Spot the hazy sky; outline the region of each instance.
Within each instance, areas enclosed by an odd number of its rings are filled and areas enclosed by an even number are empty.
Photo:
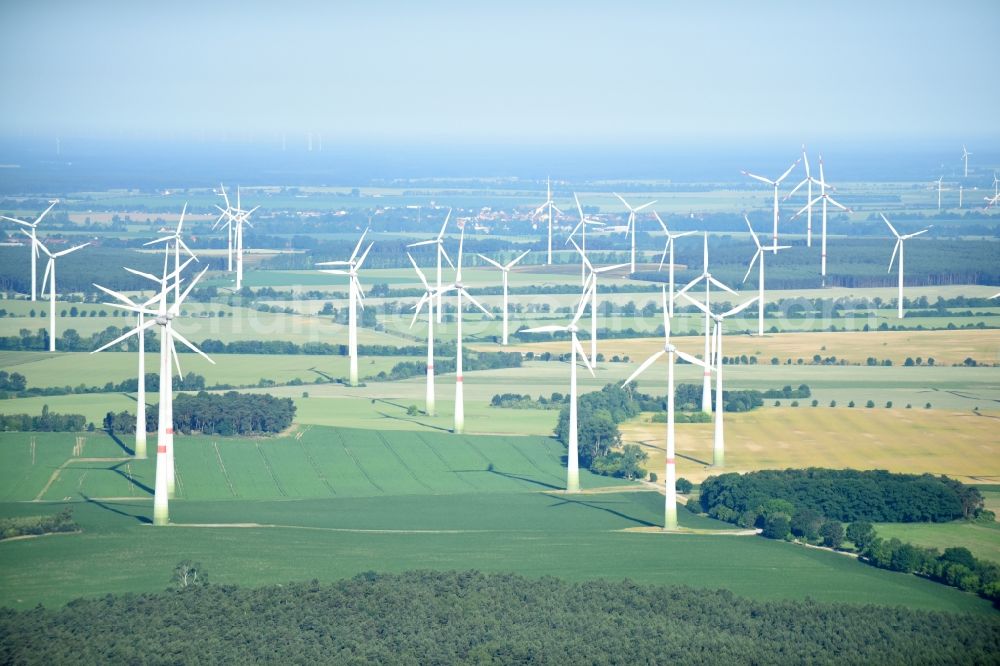
[[[146,134],[228,136],[321,133],[327,138],[589,142],[623,138],[656,140],[833,136],[999,136],[1000,97],[995,75],[1000,62],[1000,2],[710,2],[301,2],[133,2],[1,0],[0,82],[4,93],[0,130],[5,136]]]

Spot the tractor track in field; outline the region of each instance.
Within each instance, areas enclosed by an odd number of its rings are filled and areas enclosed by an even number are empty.
[[[308,450],[302,442],[300,437],[296,437],[296,438],[305,458],[313,469],[316,475],[335,497],[337,493],[335,489],[322,471],[314,457],[310,454]]]
[[[267,470],[272,480],[279,492],[284,497],[289,497],[283,486],[277,477],[269,460],[261,448],[259,442],[255,442],[255,447],[262,460],[266,470]]]
[[[213,442],[213,445],[220,468],[226,480],[227,485],[234,497],[238,497],[227,470],[222,459],[220,450],[217,442]]]
[[[434,456],[438,458],[444,467],[451,473],[457,474],[456,470],[448,463],[436,448],[426,442],[421,433],[417,432],[416,434],[417,438],[425,447],[431,451]],[[461,481],[474,490],[478,490],[478,487],[460,475],[458,477]]]
[[[40,502],[49,489],[59,478],[62,472],[70,465],[78,463],[97,462],[130,462],[132,458],[93,457],[95,458],[69,458],[53,471],[45,485],[39,492],[32,501],[36,502]]]
[[[377,436],[382,443],[392,454],[407,471],[412,478],[421,486],[429,492],[433,493],[435,490],[421,480],[414,471],[405,461],[381,432],[377,431]]]
[[[561,477],[558,476],[545,471],[521,449],[515,443],[511,442],[510,447],[523,457],[533,467],[544,477],[556,479],[561,481]]]
[[[292,525],[249,523],[169,523],[169,527],[256,529],[264,528],[277,529],[291,529],[347,533],[396,534],[474,534],[496,532],[506,532],[511,530],[475,530],[453,529],[380,529],[358,528],[344,528]]]
[[[338,430],[337,435],[338,439],[343,449],[348,456],[355,464],[366,479],[371,485],[384,494],[385,490],[380,485],[375,482],[348,447],[341,434]]]

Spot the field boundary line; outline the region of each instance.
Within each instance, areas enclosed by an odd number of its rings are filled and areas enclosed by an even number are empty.
[[[223,473],[230,491],[234,497],[239,497],[235,490],[230,477],[222,459],[220,450],[219,449],[217,441],[213,441],[213,445],[221,470]]]
[[[67,466],[77,463],[92,462],[116,462],[131,461],[133,458],[69,458],[55,469],[45,485],[32,501],[37,502],[42,501],[43,496],[58,479]]]
[[[433,455],[439,459],[447,471],[457,475],[460,480],[474,490],[480,490],[477,486],[466,479],[449,464],[437,449],[426,441],[423,436],[423,433],[416,432],[417,439],[428,449],[431,451]]]
[[[278,479],[266,455],[261,448],[259,442],[255,442],[255,447],[261,458],[266,469],[279,492],[282,496],[287,497],[287,493]]]
[[[549,477],[562,481],[562,476],[547,472],[543,469],[513,442],[509,442],[509,446],[519,453],[533,467],[544,477]]]
[[[409,465],[402,458],[390,443],[380,431],[376,431],[378,438],[407,471],[416,482],[430,492],[434,493],[434,489],[429,486],[420,479]]]

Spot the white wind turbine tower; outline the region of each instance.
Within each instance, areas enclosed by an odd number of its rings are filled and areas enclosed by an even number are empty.
[[[174,271],[179,273],[180,263],[180,254],[181,248],[193,259],[197,261],[196,256],[183,240],[182,235],[182,229],[186,212],[187,203],[185,203],[180,216],[176,230],[171,234],[156,239],[143,244],[148,246],[160,243],[165,243],[165,249],[168,255],[172,245],[174,260]],[[175,299],[179,296],[180,290],[179,281],[174,281],[174,295]]]
[[[896,238],[896,241],[888,269],[891,273],[892,266],[898,251],[899,260],[898,289],[898,318],[902,319],[904,317],[903,304],[904,264],[904,241],[927,232],[928,229],[905,235],[900,235],[891,224],[884,214],[880,213],[880,215],[892,232]]]
[[[456,290],[456,344],[456,373],[455,396],[454,432],[460,435],[464,430],[464,402],[462,356],[462,342],[463,296],[470,302],[481,310],[492,319],[494,315],[468,293],[461,281],[462,260],[464,241],[464,224],[461,228],[460,241],[456,267],[456,282],[443,290]]]
[[[722,370],[723,362],[722,327],[725,319],[742,311],[758,300],[756,296],[721,314],[714,314],[704,305],[692,299],[685,294],[686,299],[710,316],[714,322],[714,332],[715,342],[714,347],[716,380],[715,393],[716,394],[713,456],[713,467],[724,467],[725,463],[723,420],[724,405],[723,398]]]
[[[220,216],[213,225],[212,229],[215,230],[223,226],[227,232],[227,272],[233,272],[233,247],[234,227],[233,222],[234,210],[229,201],[224,185],[220,183],[221,196],[223,196],[226,206],[225,210],[217,205],[216,207],[220,212]]]
[[[42,242],[27,232],[21,230],[25,235],[33,239],[33,243],[47,255],[48,259],[40,291],[44,293],[47,283],[49,287],[50,314],[49,319],[49,352],[56,351],[55,342],[56,338],[55,327],[56,287],[56,259],[80,249],[91,243],[87,242],[52,254]]]
[[[50,202],[50,206],[37,217],[34,222],[30,222],[6,216],[0,216],[0,218],[21,225],[30,229],[30,233],[25,231],[31,241],[31,301],[35,303],[37,294],[37,260],[39,255],[37,235],[37,226],[58,202],[60,200],[57,199]]]
[[[626,236],[631,236],[630,273],[636,273],[636,214],[646,208],[657,202],[654,200],[634,208],[619,194],[613,193],[626,207],[629,211],[629,215],[626,230]]]
[[[800,188],[805,184],[807,187],[807,247],[811,247],[812,225],[812,205],[813,201],[812,184],[820,184],[817,180],[811,176],[809,164],[804,143],[802,149],[802,159],[804,166],[806,175],[804,179],[797,184],[782,200],[787,201]]]
[[[510,269],[526,256],[531,251],[525,251],[513,260],[503,265],[481,254],[477,255],[481,258],[501,270],[502,274],[503,303],[502,322],[502,346],[508,345],[508,277]]]
[[[566,492],[573,493],[579,492],[578,414],[577,381],[577,354],[590,373],[594,375],[592,364],[588,359],[577,336],[578,329],[577,325],[587,305],[588,297],[588,291],[593,292],[596,288],[595,282],[590,282],[584,289],[581,299],[574,317],[568,326],[550,325],[527,329],[520,331],[527,333],[542,333],[569,332],[571,337],[570,372],[569,429],[567,439],[568,452],[567,459],[567,473]]]
[[[227,209],[215,206],[227,217],[233,244],[235,242],[236,268],[236,289],[238,290],[242,287],[243,269],[243,225],[252,226],[249,222],[249,216],[257,210],[259,206],[247,210],[241,209],[241,189],[237,186],[237,203],[235,208],[230,208],[228,196],[225,197],[227,204]]]
[[[669,297],[668,302],[669,316],[673,318],[674,282],[674,272],[675,268],[674,253],[676,239],[697,233],[696,231],[690,231],[675,233],[670,232],[661,218],[655,210],[653,213],[657,220],[660,224],[667,238],[661,258],[658,270],[661,270],[669,251]]]
[[[156,474],[154,489],[154,525],[160,526],[168,524],[168,498],[174,495],[173,409],[172,373],[171,360],[181,374],[175,343],[175,339],[214,365],[214,361],[173,328],[172,322],[179,314],[181,305],[208,269],[203,269],[168,308],[171,277],[175,281],[180,279],[180,270],[168,275],[165,259],[162,279],[127,268],[132,272],[160,283],[160,293],[153,299],[138,307],[124,295],[106,289],[103,290],[119,299],[120,303],[109,303],[109,305],[153,317],[125,334],[92,352],[96,353],[120,343],[128,338],[156,325],[162,328],[160,344],[160,368]],[[159,303],[156,311],[147,309],[154,301]],[[191,262],[189,258],[182,266],[181,270]]]
[[[966,147],[963,143],[963,152],[964,172],[964,176],[968,178],[968,157],[973,153],[968,152]]]
[[[442,323],[442,305],[441,294],[443,293],[442,286],[442,264],[441,262],[442,256],[453,269],[455,267],[444,248],[444,235],[453,209],[449,209],[446,218],[438,235],[433,239],[410,244],[406,246],[409,248],[428,245],[434,245],[436,254],[437,270],[436,274],[437,288],[436,294],[437,298],[436,311],[437,309],[437,323]]]
[[[780,184],[791,172],[799,162],[798,158],[781,176],[774,180],[769,179],[762,176],[756,175],[744,170],[740,173],[744,175],[773,186],[773,233],[772,237],[774,242],[777,243],[778,233],[779,207],[778,191]]]
[[[675,401],[674,366],[677,357],[708,370],[707,363],[677,349],[670,341],[671,318],[668,312],[668,300],[665,287],[662,294],[664,330],[664,348],[651,356],[624,382],[623,386],[633,381],[666,353],[668,361],[667,382],[667,422],[665,476],[665,507],[664,530],[676,530],[678,526],[676,503]]]
[[[757,249],[749,265],[743,281],[745,283],[753,267],[755,261],[759,261],[758,284],[758,336],[764,336],[765,285],[765,252],[769,250],[774,250],[789,249],[791,246],[778,246],[773,244],[770,246],[762,246],[756,233],[754,232],[747,216],[744,216],[746,222]]]
[[[817,203],[822,201],[821,241],[821,274],[823,286],[825,284],[827,257],[827,233],[828,203],[848,213],[853,212],[850,208],[844,206],[829,196],[827,189],[834,189],[825,180],[823,159],[820,154],[819,162],[820,177],[818,183],[821,189],[819,196],[811,201],[790,218],[790,222]],[[771,239],[773,244],[777,243],[777,236]]]
[[[703,263],[703,272],[682,288],[674,297],[674,300],[683,295],[689,299],[686,292],[703,280],[705,287],[705,305],[702,309],[706,310],[705,321],[705,336],[704,359],[708,362],[711,357],[711,329],[709,307],[710,309],[710,289],[712,285],[736,295],[736,292],[713,277],[708,270],[708,235],[705,231],[704,236]],[[706,367],[703,378],[702,411],[710,414],[712,410],[711,391],[711,372]]]
[[[414,307],[415,311],[410,327],[415,323],[422,307],[426,302],[428,314],[427,353],[426,376],[426,411],[429,416],[436,416],[434,381],[434,301],[437,295],[437,290],[429,285],[424,274],[420,269],[411,255],[407,254],[424,287],[425,292]],[[443,289],[447,292],[451,287]]]
[[[548,231],[547,254],[547,264],[552,265],[552,239],[553,217],[553,210],[560,214],[564,213],[553,202],[551,188],[551,181],[547,177],[547,197],[546,202],[541,205],[532,213],[531,218],[533,219],[542,212],[547,210]]]
[[[569,236],[567,243],[571,242],[575,234],[579,231],[581,234],[581,242],[579,246],[583,250],[577,249],[581,252],[581,256],[585,257],[586,247],[586,236],[587,226],[605,226],[602,222],[587,218],[584,214],[577,195],[574,192],[574,197],[580,218],[580,222],[574,227]],[[586,264],[583,260],[581,263],[581,284],[585,286],[587,278]]]
[[[936,181],[937,189],[937,206],[939,212],[942,208],[942,192],[946,191],[950,191],[950,188],[943,187],[943,175]]]
[[[581,256],[584,265],[588,272],[584,287],[586,292],[588,282],[593,287],[590,291],[591,301],[590,305],[591,323],[591,363],[596,364],[597,348],[598,309],[597,292],[597,285],[598,275],[604,273],[623,268],[628,264],[612,265],[599,268],[595,268],[586,256],[584,250],[571,239],[570,241]]]
[[[375,242],[371,242],[359,257],[358,254],[368,230],[367,228],[363,233],[348,261],[336,261],[320,262],[316,266],[346,266],[346,270],[342,269],[321,269],[320,272],[333,275],[347,275],[349,279],[349,311],[348,315],[349,337],[349,343],[348,347],[350,368],[350,386],[358,386],[357,320],[357,309],[359,305],[363,310],[363,301],[365,297],[358,278],[358,272]]]

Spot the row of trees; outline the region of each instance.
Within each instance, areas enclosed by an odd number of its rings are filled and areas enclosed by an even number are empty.
[[[743,474],[731,473],[708,477],[701,485],[699,502],[702,510],[721,519],[742,524],[761,526],[772,515],[785,514],[792,523],[799,516],[810,521],[813,515],[846,522],[865,520],[875,522],[943,522],[961,518],[974,518],[983,508],[983,498],[978,489],[945,476],[898,474],[882,470],[843,470],[811,468],[805,469],[765,470]]]
[[[182,394],[175,396],[173,406],[173,427],[175,431],[187,434],[198,433],[228,436],[241,435],[271,434],[281,432],[291,425],[296,409],[291,398],[277,398],[268,394],[249,394],[232,391],[222,394],[215,394],[202,391],[194,395]],[[108,412],[103,423],[105,429],[116,433],[133,434],[137,427],[136,416],[130,412],[124,411],[119,413]],[[146,432],[157,431],[158,422],[158,410],[155,405],[147,409]]]
[[[73,520],[71,508],[67,507],[56,514],[50,515],[0,518],[0,540],[23,536],[63,532],[72,532],[80,530],[78,524]]]
[[[474,371],[507,368],[516,368],[522,366],[522,355],[517,352],[472,352],[463,349],[463,371]],[[381,371],[373,378],[378,381],[394,381],[426,374],[426,363],[418,361],[404,361],[395,364],[389,372]],[[434,359],[434,371],[436,375],[454,372],[456,368],[454,346],[452,355]]]
[[[85,430],[88,424],[85,416],[80,414],[61,414],[50,411],[47,404],[43,406],[41,415],[35,416],[24,413],[20,414],[0,414],[0,430],[6,431],[37,432],[77,432]]]

